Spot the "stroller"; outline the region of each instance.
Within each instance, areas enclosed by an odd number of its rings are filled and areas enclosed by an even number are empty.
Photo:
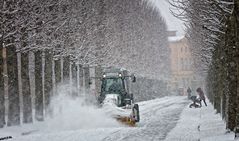
[[[201,106],[201,102],[200,98],[197,98],[197,96],[191,96],[191,98],[190,99],[194,102],[188,106],[190,107],[188,108],[192,108],[192,107],[196,108],[200,108]]]

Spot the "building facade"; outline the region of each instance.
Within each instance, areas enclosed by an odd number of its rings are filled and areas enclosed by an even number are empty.
[[[198,87],[201,85],[199,80],[196,78],[193,67],[193,62],[192,53],[191,53],[187,39],[184,37],[169,37],[169,46],[171,53],[170,57],[171,63],[171,70],[172,74],[171,79],[169,83],[169,87],[172,92],[181,95],[185,95],[186,93],[187,88],[190,87],[194,93],[197,86]]]

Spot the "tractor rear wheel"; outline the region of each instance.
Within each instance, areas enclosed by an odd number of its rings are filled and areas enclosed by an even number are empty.
[[[135,122],[139,122],[140,121],[139,108],[138,104],[134,104],[133,109],[132,108],[133,115],[135,119]]]

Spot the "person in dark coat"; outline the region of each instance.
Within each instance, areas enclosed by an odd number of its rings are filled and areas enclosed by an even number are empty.
[[[187,90],[188,98],[189,99],[191,99],[191,92],[192,92],[189,86]]]
[[[205,99],[206,99],[204,93],[200,87],[198,88],[196,89],[198,90],[196,90],[199,96],[201,102],[202,101],[203,101],[206,107],[207,105]],[[203,106],[201,104],[200,102],[200,106]]]

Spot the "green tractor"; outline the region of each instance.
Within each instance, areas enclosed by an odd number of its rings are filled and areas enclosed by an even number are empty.
[[[116,105],[116,106],[126,110],[126,109],[130,109],[132,110],[130,116],[125,116],[117,115],[117,120],[126,123],[130,125],[134,125],[136,123],[134,122],[139,122],[140,118],[139,112],[139,108],[138,104],[134,104],[134,98],[132,93],[130,93],[130,84],[136,82],[136,77],[133,75],[127,75],[130,73],[126,70],[122,69],[108,68],[103,71],[103,75],[101,79],[101,90],[100,94],[98,98],[98,102],[102,105],[106,103],[110,103]]]

